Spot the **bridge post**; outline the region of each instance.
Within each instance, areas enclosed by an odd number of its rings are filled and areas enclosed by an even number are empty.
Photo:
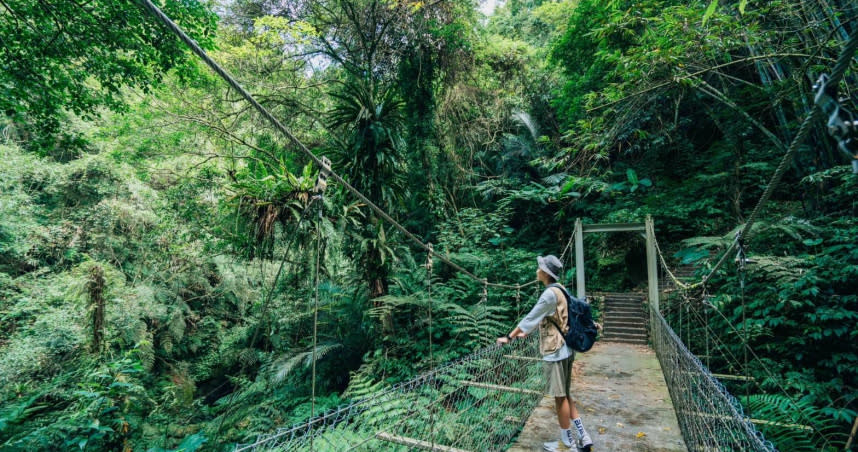
[[[651,216],[647,215],[645,224],[646,232],[647,269],[648,277],[648,296],[651,309],[655,309],[658,313],[659,305],[658,280],[654,230],[654,224]]]
[[[583,228],[581,219],[577,217],[575,224],[575,228],[574,232],[575,236],[575,252],[576,256],[575,260],[576,272],[576,294],[578,298],[584,298],[585,296],[584,256],[583,251]]]

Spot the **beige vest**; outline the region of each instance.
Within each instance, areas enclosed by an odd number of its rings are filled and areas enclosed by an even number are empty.
[[[551,289],[555,294],[557,301],[557,308],[555,312],[545,317],[539,324],[539,341],[540,353],[544,356],[555,352],[561,348],[565,343],[561,334],[552,322],[552,320],[561,327],[564,333],[568,330],[568,310],[565,296],[559,288],[553,287]]]

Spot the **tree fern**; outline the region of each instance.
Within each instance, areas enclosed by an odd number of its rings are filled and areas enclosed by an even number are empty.
[[[312,365],[313,361],[314,352],[312,347],[289,354],[285,354],[273,362],[269,369],[270,381],[274,384],[280,383],[293,374],[296,369],[302,368],[306,369]],[[342,348],[342,344],[336,343],[324,343],[317,346],[315,352],[316,362],[324,358],[333,351]]]

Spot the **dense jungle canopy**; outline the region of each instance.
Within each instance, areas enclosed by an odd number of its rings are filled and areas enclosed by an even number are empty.
[[[395,383],[488,344],[509,330],[535,292],[492,288],[482,302],[483,285],[436,259],[432,271],[432,304],[427,299],[426,253],[346,189],[331,181],[322,199],[312,197],[319,169],[137,2],[117,0],[0,0],[0,451],[97,450],[221,450]],[[813,83],[833,67],[846,40],[858,31],[858,6],[851,0],[509,0],[490,5],[463,0],[162,0],[156,3],[315,154],[330,158],[333,170],[419,238],[481,278],[514,285],[534,279],[535,255],[562,254],[577,217],[588,223],[634,223],[652,215],[663,253],[704,275],[747,220],[801,124],[814,107]],[[754,417],[784,424],[811,424],[822,436],[776,425],[760,428],[781,450],[844,450],[858,411],[858,179],[821,118],[816,120],[753,228],[744,249],[755,262],[740,274],[731,260],[706,284],[710,300],[747,339],[760,358],[741,371],[724,359],[709,362],[713,372],[746,373],[757,381],[726,383]],[[588,290],[636,291],[645,285],[643,242],[631,233],[586,237]],[[838,91],[844,108],[858,113],[858,59],[853,58]],[[745,350],[722,318],[711,318],[729,353],[741,357]],[[702,355],[699,334],[686,330],[688,346]]]

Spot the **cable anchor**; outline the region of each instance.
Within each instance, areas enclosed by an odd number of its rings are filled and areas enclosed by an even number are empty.
[[[428,249],[426,267],[427,271],[431,275],[432,270],[433,266],[433,257],[434,249],[432,244],[428,242],[427,247]]]
[[[828,133],[838,141],[838,148],[850,157],[854,174],[858,174],[858,119],[849,111],[842,107],[841,100],[837,98],[837,86],[829,83],[831,78],[826,74],[822,74],[813,87],[815,93],[814,102],[828,118],[827,125]]]
[[[737,264],[740,271],[744,271],[746,265],[756,263],[755,260],[747,257],[744,242],[744,240],[741,236],[741,231],[736,233],[737,250],[737,254],[734,261]]]
[[[320,158],[322,164],[313,190],[316,195],[317,196],[321,197],[327,187],[327,180],[331,173],[331,161],[327,157],[323,156]]]

